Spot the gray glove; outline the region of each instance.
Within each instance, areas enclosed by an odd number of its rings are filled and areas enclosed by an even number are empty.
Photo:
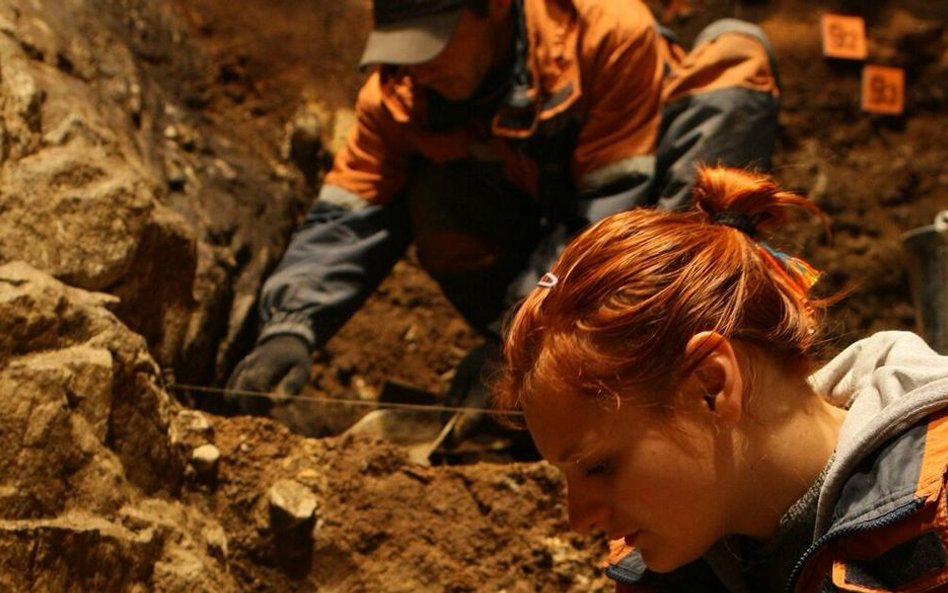
[[[307,383],[312,362],[309,344],[301,338],[290,334],[279,334],[262,342],[236,366],[226,385],[225,400],[241,412],[251,414],[266,414],[272,405],[272,400],[239,392],[258,392],[286,396],[298,395]]]

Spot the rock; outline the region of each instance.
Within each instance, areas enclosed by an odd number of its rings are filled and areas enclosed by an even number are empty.
[[[91,290],[101,290],[113,284],[127,272],[138,247],[141,232],[154,206],[147,182],[117,159],[80,143],[72,143],[64,147],[52,147],[4,166],[0,192],[0,206],[6,214],[0,221],[0,256],[7,260],[21,259],[73,285]]]
[[[218,448],[211,444],[206,444],[194,449],[191,456],[191,463],[199,475],[206,476],[210,476],[216,473],[221,454]]]
[[[182,410],[174,416],[174,422],[171,426],[172,433],[172,437],[183,442],[188,442],[190,437],[198,439],[202,442],[207,440],[214,432],[210,422],[205,414],[199,410]]]
[[[175,404],[158,386],[159,372],[141,337],[129,331],[104,305],[112,302],[106,297],[67,286],[21,261],[0,265],[0,361],[0,392],[16,396],[0,398],[0,445],[8,453],[0,458],[0,493],[10,491],[0,515],[7,518],[49,517],[77,504],[91,512],[109,512],[128,499],[131,485],[148,492],[175,490],[183,477],[184,459],[173,447],[168,431]]]
[[[99,593],[123,593],[139,587],[143,590],[151,583],[152,565],[160,559],[162,543],[151,531],[135,532],[100,518],[77,514],[72,514],[61,518],[44,520],[0,521],[0,557],[4,560],[0,583],[5,591],[54,591],[66,593],[79,593],[83,591],[95,591]]]
[[[334,154],[343,148],[347,142],[348,135],[352,127],[357,124],[357,116],[354,110],[347,107],[334,110],[333,117],[333,122],[332,137],[329,143],[329,150]]]
[[[171,551],[167,556],[154,565],[154,582],[160,584],[154,589],[163,593],[219,593],[223,587],[216,577],[220,576],[209,572],[203,558],[189,550],[177,548]]]
[[[207,67],[204,55],[189,43],[186,20],[168,4],[132,1],[105,5],[84,0],[62,4],[43,0],[25,4],[0,2],[0,61],[3,65],[0,92],[0,262],[22,260],[68,284],[93,291],[107,291],[121,298],[116,314],[151,344],[157,361],[185,382],[207,382],[225,373],[252,343],[244,335],[227,336],[233,300],[242,296],[237,313],[257,294],[262,277],[282,252],[302,196],[292,193],[303,177],[298,172],[277,180],[271,177],[273,158],[261,162],[259,147],[234,139],[236,130],[199,116]],[[297,146],[312,146],[313,118],[300,123]],[[169,76],[165,65],[174,63],[175,76]]]
[[[209,443],[213,436],[213,429],[205,414],[197,410],[187,409],[182,409],[175,415],[170,428],[170,437],[172,442],[193,449]]]
[[[223,528],[218,524],[213,524],[206,527],[202,530],[202,534],[206,543],[208,554],[222,562],[226,561],[228,557],[228,548],[227,535]]]
[[[165,206],[156,206],[147,222],[140,230],[138,247],[128,271],[109,291],[122,299],[115,311],[119,318],[133,330],[145,337],[160,365],[177,368],[183,346],[188,339],[194,313],[197,307],[192,293],[198,264],[196,240],[188,223],[180,214]],[[173,266],[166,265],[170,261],[175,262]]]
[[[307,183],[310,187],[315,186],[321,175],[321,156],[324,150],[322,137],[323,129],[320,110],[316,105],[306,105],[297,112],[288,124],[284,152],[284,158],[293,164],[302,172]]]
[[[271,519],[271,525],[276,531],[280,532],[292,530],[304,524],[308,524],[314,521],[318,502],[315,496],[308,488],[293,480],[284,479],[276,482],[271,488],[268,494]]]

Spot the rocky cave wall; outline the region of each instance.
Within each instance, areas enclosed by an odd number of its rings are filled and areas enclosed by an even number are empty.
[[[2,140],[0,153],[0,261],[22,260],[74,287],[113,294],[121,299],[114,309],[125,324],[145,337],[161,366],[187,382],[219,381],[222,368],[233,364],[235,339],[252,323],[252,304],[261,276],[271,268],[306,197],[302,175],[264,141],[249,144],[224,125],[200,114],[209,99],[205,90],[228,75],[205,61],[201,48],[191,43],[186,22],[172,4],[128,0],[103,6],[89,2],[0,2],[0,63],[2,67]],[[310,151],[318,150],[319,138],[310,134]]]

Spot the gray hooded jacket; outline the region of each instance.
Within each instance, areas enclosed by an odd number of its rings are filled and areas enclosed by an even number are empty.
[[[774,541],[762,543],[732,536],[714,546],[700,561],[662,576],[649,572],[635,551],[608,567],[607,574],[630,591],[717,591],[735,593],[805,589],[823,591],[864,590],[931,590],[924,584],[948,581],[948,533],[926,531],[870,559],[830,559],[843,567],[836,576],[813,576],[828,554],[836,554],[835,544],[857,537],[868,543],[893,525],[902,525],[918,514],[929,500],[919,494],[924,455],[936,456],[939,468],[948,464],[948,442],[941,442],[943,432],[932,436],[928,420],[948,410],[948,357],[937,354],[915,333],[889,331],[855,342],[809,378],[815,391],[837,406],[848,409],[833,457],[812,489],[786,513]],[[936,486],[941,497],[943,478],[938,474]],[[940,441],[937,447],[926,441]],[[939,512],[945,514],[944,503]]]

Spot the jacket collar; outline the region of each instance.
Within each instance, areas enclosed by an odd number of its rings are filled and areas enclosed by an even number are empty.
[[[518,35],[525,35],[522,46],[517,48],[528,71],[527,88],[508,96],[494,114],[492,121],[492,132],[498,136],[512,138],[526,138],[532,135],[541,122],[551,119],[574,105],[581,96],[579,58],[577,54],[579,27],[576,11],[571,3],[561,0],[522,0],[526,27],[517,26]],[[428,108],[425,91],[403,72],[384,69],[380,74],[383,103],[396,121],[402,123],[428,121]],[[517,99],[526,97],[525,104],[518,104]]]

